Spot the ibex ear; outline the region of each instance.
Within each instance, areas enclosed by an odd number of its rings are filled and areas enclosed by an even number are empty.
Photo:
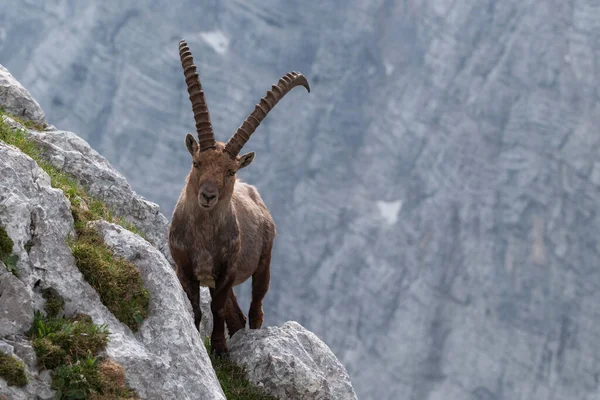
[[[251,152],[241,156],[239,159],[239,164],[238,169],[241,169],[249,165],[253,160],[255,156],[255,152]]]
[[[198,149],[198,144],[192,134],[187,133],[185,140],[186,146],[188,150],[192,156],[195,154]]]

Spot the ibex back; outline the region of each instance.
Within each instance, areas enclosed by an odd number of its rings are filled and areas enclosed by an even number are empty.
[[[262,301],[269,287],[271,253],[276,232],[275,224],[267,208],[255,187],[236,180],[236,172],[250,164],[254,158],[253,151],[239,157],[239,152],[271,109],[294,87],[301,85],[310,91],[306,78],[298,72],[288,73],[263,97],[252,112],[227,143],[216,142],[205,97],[192,57],[186,42],[182,40],[179,45],[180,57],[196,124],[198,141],[189,133],[184,141],[192,159],[192,165],[174,211],[169,230],[169,247],[177,268],[177,276],[192,305],[195,325],[198,329],[202,317],[200,306],[200,285],[210,287],[213,330],[211,337],[211,347],[218,356],[227,353],[224,330],[225,322],[230,335],[245,327],[246,319],[238,304],[233,287],[252,277],[252,298],[249,314],[249,328],[259,329],[263,321]]]

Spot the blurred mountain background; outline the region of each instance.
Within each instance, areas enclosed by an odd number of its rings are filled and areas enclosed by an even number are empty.
[[[0,1],[0,62],[29,89],[44,109],[49,123],[82,136],[128,178],[136,191],[159,205],[169,219],[191,163],[184,142],[185,133],[194,131],[194,122],[178,55],[178,40],[188,40],[205,90],[218,141],[226,141],[269,88],[285,73],[295,70],[307,75],[312,93],[296,88],[277,105],[243,149],[258,154],[252,165],[240,173],[242,179],[257,186],[276,221],[279,234],[274,250],[271,286],[265,300],[266,325],[295,319],[323,339],[346,366],[361,400],[588,400],[600,398],[600,258],[598,249],[600,185],[600,3],[595,0],[471,0],[348,0],[290,2],[279,0],[146,1],[8,0]],[[236,290],[245,310],[249,306],[249,284]]]

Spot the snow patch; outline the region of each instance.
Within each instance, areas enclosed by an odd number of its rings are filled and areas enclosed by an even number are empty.
[[[209,45],[219,54],[223,55],[227,52],[229,45],[229,40],[219,29],[214,31],[204,32],[200,33],[201,38]]]
[[[398,219],[398,215],[402,205],[401,199],[396,201],[389,202],[383,201],[377,201],[376,203],[382,217],[391,225],[395,224]]]
[[[384,61],[384,66],[386,75],[389,76],[392,74],[395,68],[394,65],[387,61]]]

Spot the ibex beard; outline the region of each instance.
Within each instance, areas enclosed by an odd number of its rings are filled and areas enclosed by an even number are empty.
[[[233,288],[252,277],[252,297],[249,313],[249,328],[254,329],[261,328],[263,321],[262,301],[269,287],[271,253],[276,233],[275,224],[267,208],[255,187],[237,180],[236,173],[254,160],[254,152],[239,156],[241,149],[269,112],[295,86],[303,86],[310,92],[309,84],[304,76],[297,72],[291,72],[282,77],[260,101],[250,115],[226,143],[216,142],[204,93],[187,43],[182,40],[179,44],[180,57],[196,124],[198,141],[190,134],[186,135],[185,144],[192,158],[192,165],[174,211],[169,229],[169,247],[176,266],[177,276],[192,306],[195,324],[198,330],[202,316],[200,305],[200,286],[209,287],[211,298],[211,309],[213,316],[213,330],[211,336],[211,348],[218,357],[228,353],[225,337],[225,322],[230,336],[246,326],[246,317],[239,306]]]

